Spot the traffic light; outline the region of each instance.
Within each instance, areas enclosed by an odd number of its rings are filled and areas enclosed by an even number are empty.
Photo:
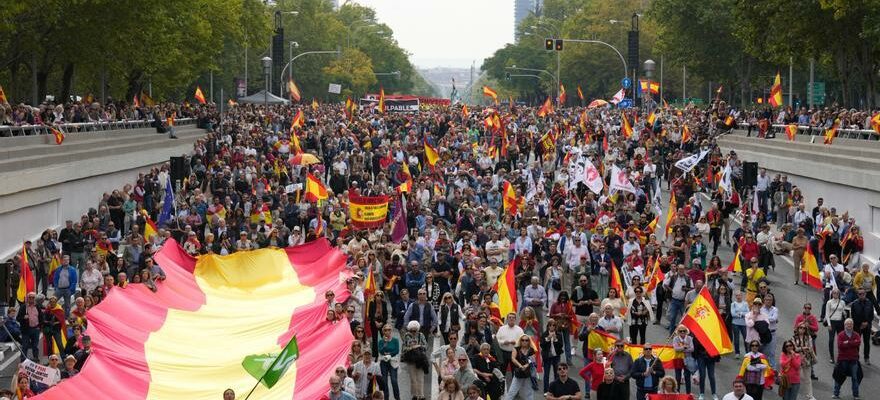
[[[562,39],[556,39],[555,42],[555,50],[558,51],[562,51],[563,49],[563,43],[564,43]]]
[[[509,81],[511,78],[511,74],[508,72],[506,72],[505,75],[505,79]]]
[[[554,50],[554,40],[550,38],[546,38],[548,39],[545,39],[545,49],[548,50]]]

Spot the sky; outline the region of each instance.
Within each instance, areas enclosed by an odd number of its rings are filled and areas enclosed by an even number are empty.
[[[474,60],[478,69],[483,59],[491,56],[494,51],[513,41],[513,0],[355,0],[356,3],[373,8],[376,12],[379,22],[386,24],[394,31],[394,35],[401,47],[411,54],[411,61],[418,67],[424,68],[435,67],[455,67],[468,68]]]

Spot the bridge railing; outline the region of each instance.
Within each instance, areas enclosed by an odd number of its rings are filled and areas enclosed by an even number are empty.
[[[840,138],[857,140],[880,141],[880,135],[874,129],[838,129],[836,137]],[[812,136],[824,136],[826,129],[825,127],[804,125],[797,125],[798,128],[797,135]],[[788,125],[782,124],[772,124],[769,130],[768,137],[772,138],[778,136],[785,138],[785,130]],[[750,123],[740,123],[736,126],[741,130],[749,130]],[[751,124],[753,131],[757,132],[758,128],[758,124]]]
[[[153,127],[153,120],[122,120],[124,121],[104,122],[74,123],[59,124],[54,126],[65,133],[95,132],[117,130],[148,128]],[[31,136],[34,135],[47,135],[51,134],[50,127],[46,125],[24,125],[20,126],[0,126],[0,138],[5,137]],[[175,120],[175,125],[190,125],[196,122],[196,118],[181,118]]]

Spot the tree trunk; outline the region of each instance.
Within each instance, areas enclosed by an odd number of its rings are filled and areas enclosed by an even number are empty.
[[[62,75],[62,82],[61,89],[59,92],[59,97],[65,99],[69,98],[72,90],[72,84],[74,72],[74,63],[70,62],[66,64],[65,63]]]
[[[129,101],[137,94],[141,92],[143,88],[143,71],[139,70],[133,70],[128,72],[128,87],[126,93],[126,97]]]

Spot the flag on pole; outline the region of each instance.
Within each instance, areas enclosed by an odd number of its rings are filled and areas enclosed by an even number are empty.
[[[621,112],[621,130],[624,138],[626,139],[630,139],[630,138],[633,134],[633,130],[628,119],[625,114],[626,113]]]
[[[838,127],[837,123],[835,123],[832,127],[826,130],[824,134],[824,138],[823,143],[827,145],[831,145],[836,135]]]
[[[378,104],[378,110],[379,112],[384,114],[385,112],[385,97],[384,88],[380,86],[380,94]]]
[[[498,306],[501,318],[512,312],[517,312],[518,308],[518,302],[516,282],[516,268],[518,264],[518,257],[510,261],[504,271],[496,282],[496,289],[498,296]]]
[[[401,197],[398,194],[394,204],[394,215],[391,221],[391,235],[392,242],[399,244],[406,236],[408,232],[407,217],[405,207]]]
[[[778,71],[770,92],[769,102],[772,107],[780,107],[783,103],[783,98],[781,80],[781,76]]]
[[[0,104],[7,104],[8,102],[8,100],[4,90],[3,89],[1,85],[0,87]]]
[[[626,315],[628,308],[628,304],[622,280],[622,276],[613,260],[611,262],[611,268],[610,287],[617,289],[618,298],[620,298],[623,304],[623,306],[619,313],[622,315]]]
[[[733,347],[724,322],[719,313],[716,305],[710,294],[707,286],[703,286],[699,293],[691,304],[681,323],[689,329],[694,336],[705,349],[710,357],[713,357],[726,354],[733,351]]]
[[[145,220],[144,233],[144,237],[147,242],[151,241],[153,237],[158,237],[158,229],[155,223],[149,216],[145,209],[140,211]]]
[[[466,104],[463,104],[462,107],[461,112],[464,119],[467,119],[469,116],[469,112]]]
[[[292,79],[289,79],[287,84],[291,100],[291,101],[298,102],[301,100],[301,94],[299,89],[295,83]]]
[[[566,100],[566,93],[564,85],[560,83],[559,87],[559,91],[558,104],[561,107],[565,104]]]
[[[659,94],[659,92],[660,86],[658,82],[652,81],[649,84],[649,89],[650,93],[655,95]]]
[[[878,114],[874,114],[870,121],[871,123],[871,127],[876,131],[874,132],[880,133],[880,113],[876,113]],[[0,88],[0,94],[2,94],[2,88]]]
[[[812,250],[812,246],[808,245],[802,257],[801,276],[802,281],[809,286],[821,290],[823,286],[819,272],[817,260]]]
[[[63,142],[65,138],[65,134],[61,131],[58,129],[54,127],[50,127],[50,131],[52,132],[56,145],[61,145]]]
[[[687,124],[684,124],[682,128],[680,143],[684,144],[684,143],[688,142],[692,139],[692,135],[689,128]]]
[[[794,124],[790,124],[785,127],[786,135],[789,141],[795,141],[795,137],[797,133],[798,129],[798,126]]]
[[[537,113],[538,116],[543,118],[547,116],[548,114],[553,113],[553,107],[552,102],[550,97],[548,96],[544,103],[542,105],[539,109]]]
[[[206,100],[204,95],[200,87],[198,85],[195,91],[194,96],[201,104],[206,104]]]
[[[612,98],[609,102],[616,105],[617,104],[621,102],[625,97],[625,89],[621,88]]]
[[[313,111],[317,111],[319,105],[316,99],[314,97],[311,105]]]
[[[665,223],[665,233],[668,237],[672,230],[672,223],[676,215],[677,209],[677,203],[675,195],[670,195],[670,200]]]
[[[137,108],[138,108],[141,106],[140,101],[137,94],[136,93],[133,97],[132,102],[133,100],[133,106]]]
[[[655,290],[658,285],[662,284],[665,278],[665,275],[659,265],[655,265],[652,272],[651,277],[649,281],[645,291],[649,293]],[[659,263],[659,257],[656,261],[656,263]]]
[[[439,153],[435,148],[428,143],[426,139],[423,140],[425,155],[425,157],[429,165],[432,170],[435,168],[436,164],[440,158]]]
[[[326,188],[317,177],[310,173],[307,173],[305,189],[305,198],[307,201],[316,202],[327,199],[328,197],[328,192]]]
[[[291,130],[293,130],[297,128],[302,128],[304,125],[305,121],[302,109],[298,109],[291,123]]]
[[[522,197],[517,195],[515,190],[509,181],[505,181],[503,187],[502,199],[503,203],[503,210],[508,212],[512,215],[516,215],[524,204],[526,200]]]
[[[578,98],[582,101],[584,101],[584,95],[580,86],[579,84],[577,87],[577,92]]]
[[[636,193],[636,190],[629,178],[626,170],[619,168],[616,164],[612,166],[612,170],[610,178],[610,191],[624,191],[632,193]]]
[[[23,243],[21,252],[20,269],[20,278],[17,293],[17,297],[18,301],[24,303],[27,293],[35,291],[35,279],[30,266],[29,259],[26,246]]]
[[[173,214],[174,204],[175,199],[170,175],[169,175],[166,182],[165,189],[165,193],[164,198],[162,202],[162,209],[160,214],[158,218],[158,224],[161,225],[169,221],[173,218]]]
[[[492,98],[496,105],[498,105],[498,103],[497,92],[488,86],[483,86],[482,89],[483,95]]]
[[[248,355],[242,362],[242,367],[253,377],[270,389],[276,384],[289,368],[299,357],[299,351],[296,336],[293,336],[279,354]]]

